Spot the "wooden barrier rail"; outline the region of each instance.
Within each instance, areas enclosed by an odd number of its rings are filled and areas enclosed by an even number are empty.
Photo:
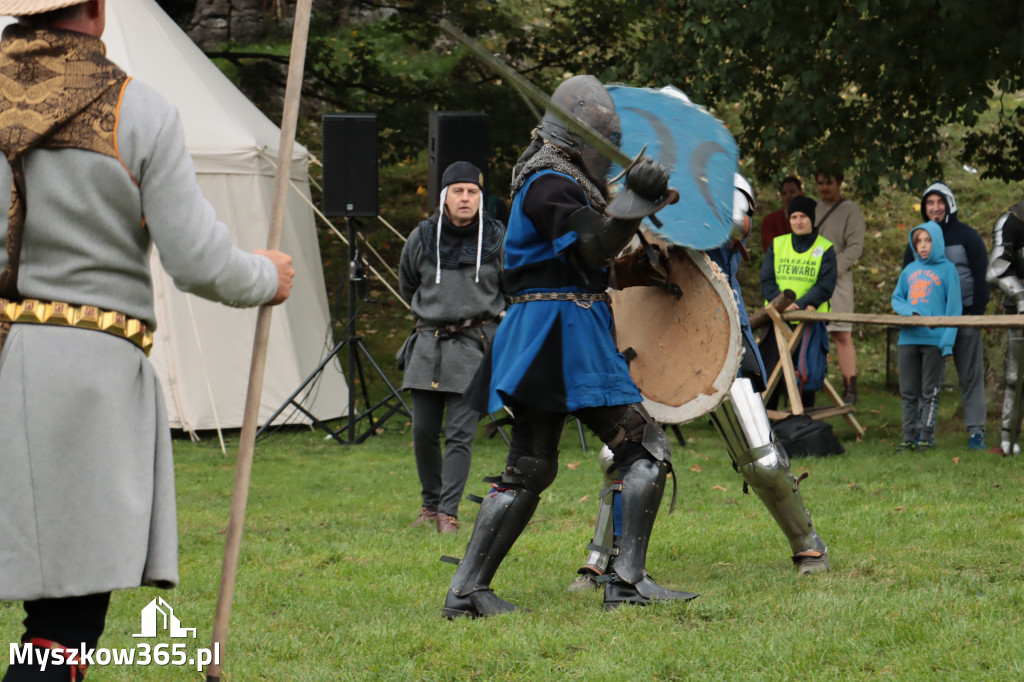
[[[824,313],[801,310],[780,313],[784,321],[831,322],[847,322],[851,323],[893,326],[916,326],[932,328],[941,327],[988,328],[999,329],[1024,328],[1024,315],[975,315],[953,316],[905,316],[893,314],[843,313]]]

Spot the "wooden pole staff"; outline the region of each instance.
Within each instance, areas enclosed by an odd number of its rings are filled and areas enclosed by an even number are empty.
[[[235,481],[211,645],[215,659],[207,670],[206,682],[219,682],[224,655],[240,549],[259,415],[259,406],[265,368],[272,307],[264,305],[258,311],[249,380],[241,430]],[[267,246],[268,250],[278,250],[281,242],[305,61],[312,0],[298,0],[296,5],[281,128],[281,133]]]

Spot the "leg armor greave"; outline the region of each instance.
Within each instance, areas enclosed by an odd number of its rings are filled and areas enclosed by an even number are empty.
[[[607,568],[614,541],[614,499],[616,491],[615,480],[616,468],[613,461],[614,455],[608,447],[603,446],[599,455],[599,463],[604,476],[603,484],[599,499],[599,509],[592,541],[588,547],[590,551],[585,564],[578,572],[599,575],[604,574]]]
[[[1022,370],[1021,363],[1024,352],[1024,329],[1008,329],[1006,353],[1004,360],[1004,394],[1002,406],[1001,429],[1001,446],[1005,455],[1011,455],[1019,450],[1020,427],[1023,409],[1018,383],[1022,380],[1021,374]]]
[[[666,589],[654,582],[648,575],[646,569],[646,557],[652,531],[664,492],[668,466],[666,462],[643,458],[636,461],[622,473],[621,503],[622,507],[622,525],[621,534],[616,543],[608,581],[605,587],[605,608],[610,609],[623,604],[645,605],[652,601],[687,600],[695,598],[697,594]]]
[[[710,416],[713,424],[722,435],[737,470],[745,482],[763,502],[785,535],[795,556],[808,551],[826,554],[827,547],[813,528],[810,515],[803,503],[798,487],[798,481],[791,475],[789,459],[781,445],[775,441],[762,400],[748,379],[740,378],[734,382],[726,399]]]
[[[618,407],[618,414],[608,412],[606,407],[601,413],[605,422],[589,420],[589,425],[594,428],[605,444],[600,451],[599,462],[604,478],[599,501],[599,510],[592,542],[588,546],[590,553],[585,564],[578,572],[582,574],[603,575],[607,568],[614,540],[614,515],[615,499],[621,489],[615,482],[618,470],[643,457],[651,457],[658,461],[671,462],[668,440],[660,426],[647,413],[641,404]]]
[[[526,489],[497,487],[483,500],[464,556],[453,576],[443,612],[449,618],[464,616],[476,617],[494,615],[514,610],[514,605],[496,596],[490,588],[490,582],[501,563],[530,520],[538,505],[540,496]]]

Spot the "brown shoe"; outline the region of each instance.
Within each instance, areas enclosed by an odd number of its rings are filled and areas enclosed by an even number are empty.
[[[414,527],[433,522],[437,519],[438,515],[436,511],[429,510],[425,507],[422,507],[417,518],[409,527]]]
[[[437,528],[439,533],[446,534],[454,533],[458,532],[458,520],[454,517],[440,512],[436,514],[437,522]]]

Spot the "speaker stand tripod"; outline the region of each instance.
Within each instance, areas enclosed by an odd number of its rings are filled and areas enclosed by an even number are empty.
[[[350,216],[347,220],[350,259],[349,263],[347,335],[338,342],[327,356],[274,413],[258,431],[257,438],[290,405],[304,414],[312,423],[343,445],[361,443],[374,434],[392,416],[397,413],[411,419],[411,409],[374,359],[355,331],[357,288],[364,283],[359,252],[356,245],[356,221]],[[343,349],[347,349],[347,368],[346,373],[349,383],[347,416],[343,425],[336,429],[319,419],[296,399],[324,370]],[[363,405],[370,405],[370,399],[360,354],[364,356],[378,376],[387,386],[389,394],[357,415],[354,386],[358,382]],[[357,434],[357,424],[364,420],[368,422],[366,430]],[[384,410],[383,415],[375,418],[374,411]]]

